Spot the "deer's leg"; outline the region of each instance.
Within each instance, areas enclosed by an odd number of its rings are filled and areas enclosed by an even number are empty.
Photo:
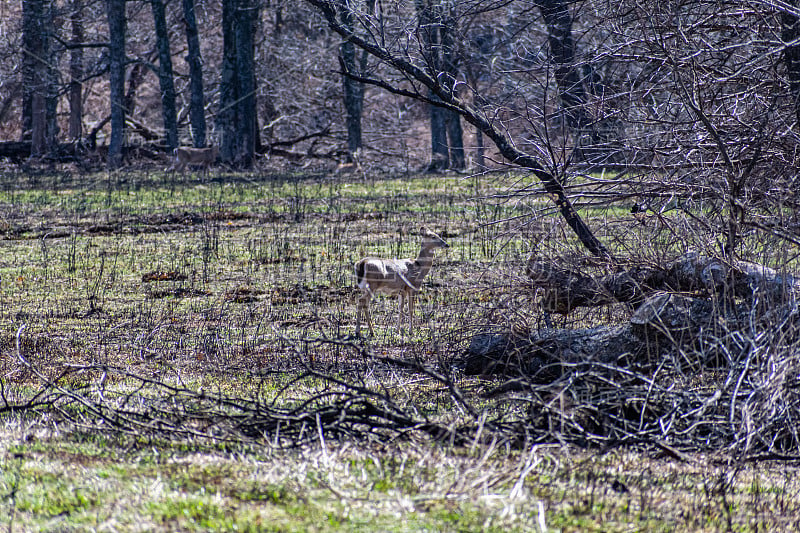
[[[368,326],[372,335],[375,335],[370,313],[369,309],[371,296],[369,292],[365,290],[358,299],[357,306],[357,316],[356,335],[359,336],[360,332],[361,317],[362,313],[366,316]]]
[[[370,306],[369,300],[367,300],[367,303],[364,309],[367,322],[370,332],[373,337],[375,336],[374,328],[373,327],[373,323],[371,319]]]
[[[413,332],[413,324],[414,308],[415,302],[413,293],[409,293],[407,297],[408,301],[408,309],[409,317],[408,315],[409,325],[409,336],[411,336]]]
[[[401,333],[403,333],[403,318],[405,303],[404,297],[404,293],[401,291],[398,295],[398,328]]]
[[[356,336],[360,336],[360,330],[362,310],[363,307],[362,302],[364,296],[363,294],[358,297],[357,302],[357,315],[356,332]]]

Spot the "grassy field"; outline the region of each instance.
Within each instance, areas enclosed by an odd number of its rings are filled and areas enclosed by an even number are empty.
[[[299,448],[280,446],[265,435],[247,439],[103,430],[102,424],[81,425],[93,413],[87,405],[54,410],[33,405],[45,391],[97,391],[131,403],[131,409],[171,386],[202,395],[230,395],[278,406],[298,405],[336,389],[319,375],[338,376],[390,393],[395,402],[444,423],[457,424],[465,414],[446,388],[426,374],[375,364],[364,353],[420,361],[442,369],[460,356],[478,326],[537,325],[541,319],[531,296],[514,290],[529,252],[579,255],[577,248],[543,199],[511,193],[532,184],[517,177],[402,176],[367,179],[318,175],[218,175],[169,179],[159,173],[130,172],[111,175],[8,175],[0,177],[0,383],[2,422],[0,433],[0,527],[8,531],[479,531],[600,531],[753,531],[797,529],[800,512],[800,483],[792,463],[739,464],[724,456],[696,455],[677,461],[652,448],[586,451],[562,444],[512,446],[480,441],[457,447],[414,434],[392,439],[334,439],[311,427],[311,443]],[[362,256],[413,257],[419,249],[418,229],[424,223],[452,245],[439,253],[419,299],[414,333],[402,336],[396,327],[396,301],[380,297],[372,304],[377,336],[355,340],[354,262]],[[598,208],[585,211],[599,236],[623,253],[646,242],[682,243],[673,229],[631,239],[628,228],[635,222],[623,209]],[[461,390],[477,399],[496,382],[455,376]],[[130,374],[98,372],[105,364]],[[8,407],[30,399],[28,409]],[[145,388],[150,379],[162,388]]]

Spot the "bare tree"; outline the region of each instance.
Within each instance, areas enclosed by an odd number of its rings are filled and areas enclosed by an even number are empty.
[[[56,1],[46,2],[43,27],[44,31],[43,40],[44,44],[45,72],[45,151],[52,156],[55,155],[59,131],[57,111],[59,95],[63,93],[59,66],[64,49],[62,45],[56,45],[57,41],[62,41],[58,36],[62,19],[60,11]]]
[[[158,77],[161,94],[162,113],[166,145],[171,150],[178,146],[177,118],[175,103],[175,92],[169,38],[167,28],[165,6],[163,0],[151,0],[152,11],[153,15],[159,63]]]
[[[450,0],[444,7],[442,15],[442,23],[440,27],[442,47],[442,63],[443,69],[453,80],[457,80],[460,74],[459,69],[460,55],[457,34],[457,18],[455,14],[457,3]],[[449,168],[460,170],[466,168],[466,161],[463,140],[463,132],[460,115],[452,110],[447,110],[445,116],[445,122],[447,131],[449,154]],[[455,81],[453,90],[458,96],[459,90]]]
[[[356,80],[354,76],[361,76],[366,69],[367,54],[362,51],[361,60],[357,61],[356,47],[348,39],[344,39],[339,48],[339,58],[342,71],[343,98],[346,116],[346,122],[348,150],[345,163],[353,163],[354,156],[362,149],[362,126],[361,121],[363,108],[364,90],[364,84]],[[354,12],[346,8],[346,3],[341,0],[340,9],[341,23],[344,28],[350,31],[354,31]],[[374,0],[369,0],[367,8],[370,12],[374,10]]]
[[[48,47],[45,41],[47,37],[45,16],[49,9],[44,0],[26,0],[23,4],[23,105],[22,126],[23,138],[31,138],[31,154],[35,156],[44,154],[46,150],[46,141],[47,111],[45,98],[48,91],[47,86],[47,59],[46,51]]]
[[[250,167],[254,161],[257,131],[256,124],[256,87],[254,57],[254,38],[257,9],[256,4],[250,0],[224,0],[223,5],[223,61],[220,85],[220,109],[218,115],[219,130],[221,134],[220,153],[222,160],[243,168]]]
[[[82,135],[83,99],[82,81],[84,76],[84,54],[82,45],[85,39],[83,4],[83,0],[72,0],[70,17],[71,29],[71,34],[69,96],[69,106],[70,110],[69,121],[69,138],[77,141]]]
[[[367,33],[370,37],[361,37],[342,26],[338,10],[340,6],[328,0],[307,0],[320,11],[331,28],[338,33],[369,53],[406,81],[395,83],[388,79],[374,79],[365,80],[388,91],[410,97],[456,113],[479,129],[493,141],[502,155],[515,164],[528,169],[540,179],[545,189],[567,223],[590,253],[598,256],[609,257],[608,250],[596,237],[574,208],[559,178],[546,170],[536,157],[521,150],[512,138],[509,131],[501,129],[502,124],[494,120],[493,116],[484,109],[472,105],[455,90],[455,80],[446,72],[434,68],[435,63],[425,56],[429,47],[425,43],[433,37],[411,33],[422,51],[419,55],[412,55],[413,46],[403,41],[394,41],[394,48],[390,49],[379,36],[384,34],[384,29]],[[375,17],[370,18],[362,13],[362,20],[369,20],[370,25],[381,28],[384,21]],[[490,113],[497,113],[496,107]]]
[[[198,28],[195,13],[195,0],[183,0],[182,4],[183,10],[183,17],[187,42],[187,54],[186,59],[189,65],[190,73],[190,118],[192,129],[193,145],[198,148],[205,146],[206,142],[206,128],[203,71]]]
[[[567,124],[575,134],[572,155],[576,162],[585,162],[602,165],[614,160],[614,152],[604,145],[604,140],[600,134],[602,127],[602,121],[598,124],[594,122],[587,111],[587,75],[582,71],[581,66],[576,60],[576,44],[572,34],[573,17],[570,11],[570,2],[562,0],[536,0],[535,3],[539,9],[547,29],[550,58],[553,68],[562,108]],[[593,71],[590,65],[584,65],[588,74]]]
[[[717,2],[698,0],[685,4],[672,2],[648,4],[621,2],[617,10],[607,14],[606,24],[614,38],[606,40],[599,52],[617,65],[616,94],[609,102],[630,133],[625,140],[625,150],[658,172],[642,179],[638,187],[645,202],[658,213],[678,196],[681,210],[699,218],[714,235],[711,241],[714,252],[734,258],[742,253],[742,233],[763,221],[786,220],[780,206],[796,205],[796,196],[791,185],[797,164],[796,98],[791,47],[786,47],[787,19],[797,15],[797,7],[760,2]],[[696,246],[708,246],[709,238],[700,231]]]
[[[450,90],[457,95],[458,90],[456,86],[458,77],[456,43],[454,38],[456,19],[453,13],[455,6],[452,2],[441,2],[434,0],[416,0],[415,4],[419,21],[419,32],[423,49],[422,55],[429,75],[448,85]],[[438,105],[439,98],[433,90],[429,91],[431,144],[432,157],[427,171],[439,171],[447,168],[464,169],[465,159],[463,147],[463,136],[459,114],[448,108]]]
[[[415,4],[419,21],[419,33],[421,38],[426,66],[429,75],[436,78],[442,70],[441,37],[440,27],[442,23],[441,10],[439,4],[425,0],[416,0]],[[445,169],[449,166],[449,155],[445,114],[447,110],[438,104],[440,99],[431,88],[428,93],[429,103],[431,147],[431,161],[426,170],[431,171],[437,171]]]
[[[125,138],[125,117],[126,113],[124,88],[126,60],[125,51],[126,18],[125,7],[125,0],[107,0],[107,14],[109,30],[109,83],[111,115],[111,133],[108,151],[108,164],[110,168],[116,168],[121,165]]]

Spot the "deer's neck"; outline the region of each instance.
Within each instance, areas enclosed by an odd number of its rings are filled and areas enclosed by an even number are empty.
[[[434,256],[433,249],[423,247],[414,262],[413,266],[410,270],[408,278],[418,290],[422,282],[431,269]]]

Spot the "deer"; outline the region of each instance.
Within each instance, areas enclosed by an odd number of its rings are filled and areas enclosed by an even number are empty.
[[[172,172],[177,171],[184,172],[187,166],[191,164],[196,165],[201,165],[204,173],[207,174],[210,166],[215,162],[220,150],[217,145],[204,148],[178,147],[173,151],[174,159],[172,166],[167,170]]]
[[[338,164],[334,171],[334,175],[345,175],[353,173],[363,173],[362,167],[360,164],[360,155],[361,151],[360,149],[353,152],[349,152],[345,161]]]
[[[375,335],[370,313],[370,303],[373,296],[378,293],[398,296],[399,311],[398,326],[402,333],[403,311],[406,306],[408,311],[409,336],[413,331],[414,298],[421,289],[422,283],[431,270],[435,248],[449,248],[449,245],[439,236],[424,226],[420,230],[422,241],[421,249],[416,259],[387,259],[368,257],[359,260],[355,265],[355,272],[360,293],[357,304],[357,313],[356,336],[360,336],[361,314],[365,314],[371,335]]]

